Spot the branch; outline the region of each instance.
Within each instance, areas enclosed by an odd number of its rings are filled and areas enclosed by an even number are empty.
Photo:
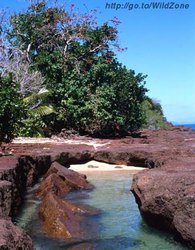
[[[33,43],[30,43],[27,48],[27,59],[29,63],[30,61],[29,53],[32,45],[32,44]]]
[[[100,44],[101,45],[96,46],[94,49],[90,49],[89,52],[91,53],[95,52],[100,49],[104,48],[104,46]]]

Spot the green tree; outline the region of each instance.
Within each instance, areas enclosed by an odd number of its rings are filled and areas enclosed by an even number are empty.
[[[129,131],[138,129],[141,125],[142,121],[141,103],[145,95],[144,80],[146,77],[140,74],[136,75],[134,71],[129,71],[115,60],[109,63],[105,62],[103,58],[98,58],[97,62],[93,64],[91,68],[87,72],[78,75],[76,72],[72,72],[66,75],[59,87],[54,90],[54,94],[57,98],[59,108],[58,115],[63,118],[64,123],[61,127],[67,127],[69,126],[81,132],[100,134],[111,133],[113,134],[118,133],[120,134]]]
[[[44,126],[52,126],[53,129],[60,130],[63,128],[72,128],[82,133],[99,134],[121,134],[128,131],[136,130],[141,126],[142,120],[141,104],[145,95],[144,81],[145,77],[141,74],[136,75],[134,71],[127,69],[120,64],[115,57],[114,50],[123,51],[124,49],[119,47],[117,40],[117,27],[120,21],[116,18],[97,27],[95,20],[95,9],[86,14],[78,14],[74,12],[74,6],[72,5],[70,11],[66,11],[64,8],[52,7],[47,6],[44,0],[37,4],[31,5],[26,12],[20,13],[11,17],[11,27],[8,34],[9,41],[13,47],[23,52],[30,64],[35,71],[40,71],[45,80],[44,84],[50,93],[47,99],[48,103],[52,105],[56,111],[48,119],[40,118],[44,122]]]

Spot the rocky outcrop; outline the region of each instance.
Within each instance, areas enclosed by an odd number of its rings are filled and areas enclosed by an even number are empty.
[[[0,218],[5,218],[9,217],[11,210],[12,199],[11,195],[12,191],[12,186],[11,182],[7,181],[0,181]]]
[[[138,149],[133,149],[131,153],[131,150],[130,153],[127,149],[123,149],[119,148],[110,148],[103,151],[97,151],[94,155],[94,160],[102,162],[106,162],[111,164],[115,164],[122,165],[144,167],[149,168],[153,168],[162,166],[164,163],[163,159],[157,159],[159,158],[154,155],[154,152],[149,152],[148,150]]]
[[[87,180],[86,176],[75,171],[68,169],[55,161],[44,176],[42,181],[40,185],[36,191],[36,195],[43,198],[40,208],[39,213],[41,218],[43,222],[43,229],[45,233],[49,236],[62,239],[73,238],[83,239],[87,237],[90,233],[92,229],[86,230],[85,224],[89,225],[89,223],[84,216],[89,215],[94,215],[100,212],[96,209],[87,207],[89,206],[84,206],[73,204],[63,199],[65,194],[73,191],[84,190],[89,190],[93,188],[93,187]]]
[[[46,156],[45,157],[41,156],[36,156],[32,157],[28,156],[15,157],[13,156],[4,157],[0,158],[0,181],[7,181],[10,183],[9,188],[10,186],[8,194],[11,199],[11,207],[9,211],[9,215],[12,216],[17,212],[20,206],[27,187],[32,186],[40,176],[42,176],[48,169],[51,163],[50,161],[50,157]],[[5,195],[5,192],[1,193]],[[5,184],[1,184],[0,187],[3,185]],[[3,199],[4,196],[2,196],[2,201]],[[6,201],[9,199],[4,199]],[[1,205],[1,199],[0,203]]]
[[[195,247],[195,187],[193,187],[193,191],[191,187],[187,190],[187,194],[181,202],[180,205],[179,210],[177,207],[173,220],[173,224],[175,228],[177,238],[182,241],[187,243],[190,246]]]
[[[36,196],[40,197],[44,197],[46,194],[50,192],[56,194],[57,196],[61,196],[72,191],[73,189],[73,187],[67,184],[60,176],[55,173],[52,173],[42,181],[40,185],[36,190],[35,192]]]
[[[195,169],[188,166],[183,166],[182,172],[180,166],[178,169],[173,165],[166,168],[147,170],[141,172],[136,175],[133,180],[132,190],[135,196],[141,212],[144,218],[150,225],[173,232],[176,238],[186,243],[191,246],[195,247]]]
[[[2,249],[31,249],[31,245],[27,239],[25,248],[20,248],[20,243],[17,237],[17,230],[20,230],[21,234],[27,235],[21,230],[11,222],[11,217],[16,214],[22,203],[23,197],[25,193],[27,187],[32,186],[36,182],[38,178],[44,175],[50,167],[51,163],[52,154],[42,153],[43,149],[35,151],[31,150],[29,153],[23,154],[26,148],[25,146],[22,150],[21,154],[14,154],[17,156],[12,156],[0,157],[0,219],[4,219],[4,223],[8,223],[7,232],[10,230],[10,233],[0,235],[0,242],[7,242],[9,241],[10,234],[13,235],[13,242],[15,242],[15,247],[7,248],[0,248]],[[76,188],[84,188],[89,189],[92,187],[86,180],[83,175],[83,181],[79,178],[79,184]],[[55,173],[57,168],[61,175],[60,179],[64,179],[63,175],[65,170],[64,171],[60,170],[60,165],[57,167],[53,167]],[[62,157],[60,158],[58,153],[56,153],[53,159],[58,158],[65,162],[65,156],[62,152]],[[81,157],[82,159],[86,157],[86,152],[82,153],[76,154],[77,160]],[[69,182],[69,188],[73,189],[74,183]],[[27,238],[23,237],[24,245]],[[69,155],[74,158],[74,152],[73,155]],[[53,164],[57,166],[57,163]],[[68,179],[66,182],[68,183]],[[4,224],[2,225],[4,228]],[[10,226],[12,223],[12,227]],[[16,231],[14,234],[14,230]]]
[[[40,216],[43,222],[43,229],[49,236],[62,239],[72,238],[85,239],[89,237],[94,234],[96,228],[93,224],[89,224],[89,222],[85,216],[97,215],[100,211],[96,209],[85,206],[76,205],[69,202],[61,199],[55,195],[49,192],[44,198],[39,211]],[[84,225],[88,225],[88,231],[86,226]]]
[[[134,135],[123,139],[107,140],[103,140],[88,138],[77,138],[73,140],[46,140],[42,144],[41,140],[35,143],[26,143],[24,144],[16,142],[7,146],[12,150],[13,156],[0,157],[0,217],[9,221],[9,217],[16,213],[21,204],[27,186],[32,186],[38,178],[46,173],[52,162],[56,161],[65,166],[75,163],[82,163],[92,160],[97,160],[109,163],[131,165],[150,168],[152,169],[139,174],[134,178],[133,190],[142,213],[144,217],[151,225],[163,227],[173,231],[178,237],[189,244],[194,246],[194,186],[192,179],[195,167],[195,131],[181,127],[172,127],[168,129],[152,131],[143,131],[136,136]],[[44,182],[48,182],[44,188],[50,190],[55,194],[60,195],[65,191],[63,174],[57,177],[58,173],[54,170],[49,178],[45,176]],[[48,188],[52,182],[55,188]],[[42,191],[41,196],[46,195]]]
[[[19,158],[12,156],[5,157],[1,157],[0,160],[0,249],[11,249],[9,250],[18,249],[30,249],[34,249],[33,246],[32,241],[28,235],[24,231],[13,224],[11,218],[18,210],[21,205],[25,191],[28,186],[31,186],[40,175],[46,172],[50,164],[47,165],[48,161],[48,157],[35,157],[34,159],[31,157],[23,157]]]
[[[36,191],[36,195],[40,197],[42,197],[49,192],[51,192],[59,196],[61,196],[67,193],[74,191],[83,189],[84,190],[90,190],[94,187],[87,180],[86,176],[75,171],[68,169],[65,167],[56,162],[54,162],[44,176],[43,180],[40,185]]]
[[[21,229],[14,225],[10,220],[6,220],[0,219],[0,249],[5,250],[32,250],[34,249],[31,238]]]
[[[49,169],[45,175],[44,178],[48,177],[50,174],[55,173],[63,180],[69,185],[76,189],[82,189],[89,190],[93,188],[93,187],[87,180],[87,179],[86,175],[84,175],[73,170],[67,168],[63,166],[57,162],[54,162]]]

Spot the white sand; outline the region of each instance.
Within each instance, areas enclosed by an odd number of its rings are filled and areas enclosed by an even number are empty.
[[[128,171],[126,170],[130,171],[135,172],[145,169],[146,168],[141,167],[129,166],[123,165],[109,164],[92,160],[84,164],[75,164],[70,166],[70,169],[72,169],[79,172],[85,172],[108,171]]]
[[[72,139],[54,138],[39,138],[21,137],[17,137],[19,138],[15,138],[12,142],[14,145],[14,143],[21,144],[37,144],[35,143],[43,144],[50,143],[48,144],[59,145],[68,144],[73,145],[86,144],[84,145],[93,146],[95,150],[96,149],[103,146],[109,146],[111,142],[105,141],[104,142],[100,139]]]

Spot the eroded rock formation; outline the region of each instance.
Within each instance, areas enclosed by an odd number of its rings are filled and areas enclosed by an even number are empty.
[[[61,199],[54,194],[48,193],[44,198],[39,211],[40,217],[42,218],[44,231],[50,236],[53,237],[63,239],[71,238],[86,239],[93,235],[93,237],[96,228],[93,224],[89,225],[89,220],[86,218],[91,215],[97,215],[100,211],[94,208],[86,206],[76,205],[62,199]],[[88,225],[88,231],[86,226],[84,225]]]
[[[181,171],[176,169],[170,170],[157,169],[147,170],[141,172],[136,175],[133,180],[132,190],[135,196],[141,212],[144,218],[150,225],[173,232],[178,239],[187,243],[188,245],[195,246],[195,170],[187,167]]]
[[[67,168],[63,166],[57,162],[53,162],[51,166],[47,172],[44,176],[44,179],[48,177],[50,174],[55,173],[66,183],[67,183],[67,187],[69,185],[71,189],[71,187],[76,190],[81,189],[89,190],[93,188],[93,187],[87,180],[87,179],[86,175],[82,174]]]
[[[0,219],[0,249],[5,250],[11,250],[15,249],[20,250],[18,249],[25,250],[34,250],[33,244],[31,239],[24,231],[13,224],[11,220],[8,220]]]
[[[181,127],[173,127],[166,130],[148,131],[144,131],[140,133],[139,138],[134,137],[128,137],[124,139],[108,140],[103,140],[87,138],[79,138],[70,142],[66,140],[30,143],[23,144],[16,142],[9,145],[12,150],[13,156],[0,157],[0,222],[4,228],[4,223],[12,223],[9,217],[16,213],[21,204],[27,186],[32,186],[38,178],[46,173],[52,162],[56,161],[64,165],[76,163],[80,163],[92,160],[100,160],[108,163],[132,165],[150,168],[155,168],[138,174],[134,179],[133,190],[143,215],[148,222],[150,224],[172,230],[179,239],[194,247],[194,225],[195,217],[194,212],[195,208],[194,193],[195,145],[195,132],[189,129],[185,129]],[[49,180],[45,177],[44,181],[53,182],[57,191],[52,193],[59,195],[63,193],[64,191],[61,185],[64,179],[63,175],[59,178],[55,176],[58,173],[54,171]],[[10,234],[8,233],[3,236],[0,233],[0,242],[6,242],[4,238],[7,235],[8,239]],[[18,227],[12,225],[6,230],[10,230],[11,234],[17,235],[11,232]],[[11,241],[17,246],[17,236],[15,240]],[[32,246],[27,240],[30,250]],[[45,188],[49,187],[48,183]]]
[[[91,190],[93,187],[87,180],[85,175],[80,174],[63,166],[56,162],[54,162],[44,176],[42,181],[39,187],[36,191],[36,195],[40,197],[42,197],[49,192],[51,192],[59,196],[65,195],[67,193],[74,191],[83,189],[86,190]]]
[[[86,206],[76,205],[64,200],[64,197],[67,193],[80,190],[91,190],[93,187],[87,180],[86,176],[75,171],[68,169],[55,161],[44,176],[42,181],[40,185],[36,191],[36,195],[43,198],[39,211],[40,217],[42,220],[43,227],[43,231],[48,235],[52,237],[63,239],[72,238],[84,239],[89,235],[92,230],[92,224],[88,231],[84,225],[89,223],[85,215],[94,215],[99,212],[97,209]]]

